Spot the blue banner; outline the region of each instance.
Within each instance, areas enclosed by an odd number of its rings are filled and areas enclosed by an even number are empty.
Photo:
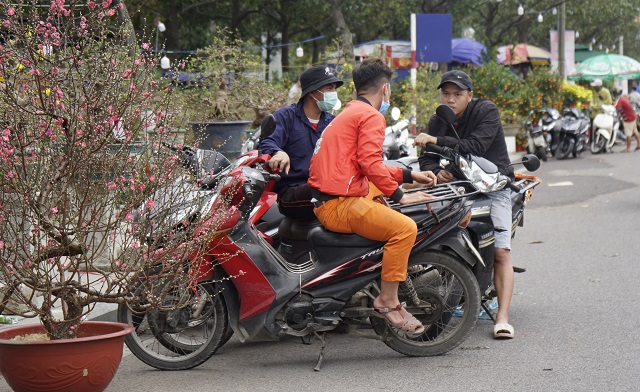
[[[448,63],[452,61],[452,18],[451,14],[416,14],[416,62],[437,62]]]

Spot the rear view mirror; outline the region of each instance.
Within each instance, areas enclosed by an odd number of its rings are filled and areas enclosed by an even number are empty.
[[[437,116],[441,119],[448,125],[450,125],[456,122],[455,114],[449,106],[442,104],[437,107],[436,112],[436,116]]]
[[[523,157],[522,162],[523,165],[528,171],[533,172],[537,170],[540,166],[540,161],[538,157],[536,155],[532,154],[528,154]]]
[[[276,121],[275,117],[271,114],[268,114],[262,121],[260,126],[261,134],[261,139],[263,139],[271,135],[275,129],[276,127]]]

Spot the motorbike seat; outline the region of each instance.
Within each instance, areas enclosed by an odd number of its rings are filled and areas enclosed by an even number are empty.
[[[307,241],[307,237],[309,232],[312,228],[321,226],[321,224],[318,220],[306,221],[301,221],[293,219],[289,217],[285,217],[280,224],[278,231],[279,235],[282,239],[286,239],[296,241]]]
[[[377,241],[365,238],[356,234],[347,234],[332,232],[321,226],[317,226],[310,230],[308,235],[308,239],[312,246],[312,248],[316,248],[318,246],[329,247],[352,248],[372,248],[384,246],[386,242]]]

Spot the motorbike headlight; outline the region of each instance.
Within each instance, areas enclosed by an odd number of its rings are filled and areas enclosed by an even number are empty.
[[[479,167],[477,163],[472,161],[470,162],[463,158],[460,158],[458,165],[460,169],[465,176],[472,184],[476,189],[483,193],[486,193],[502,189],[506,184],[506,179],[500,180],[500,173],[487,173]]]

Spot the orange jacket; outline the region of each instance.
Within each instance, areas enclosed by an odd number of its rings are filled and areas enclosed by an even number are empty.
[[[403,193],[398,184],[412,181],[410,170],[384,165],[382,161],[382,148],[386,123],[384,117],[362,97],[348,103],[343,111],[330,123],[317,143],[310,165],[309,185],[323,193],[336,196],[347,196],[362,197],[369,193],[369,180],[388,197],[397,202],[402,198]]]

